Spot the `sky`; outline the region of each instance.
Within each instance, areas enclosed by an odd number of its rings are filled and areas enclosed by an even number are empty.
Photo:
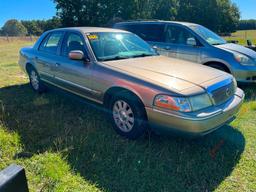
[[[256,0],[232,0],[232,2],[236,3],[238,6],[240,10],[241,14],[241,19],[256,19]]]
[[[49,19],[53,17],[56,13],[55,5],[52,0],[0,0],[0,27],[2,27],[7,20],[12,19],[24,20],[43,19]]]
[[[7,20],[12,19],[24,20],[41,19],[49,19],[56,14],[55,5],[52,0],[0,0],[0,27],[2,27]],[[256,19],[256,0],[231,0],[236,3],[240,9],[241,13],[241,19]]]

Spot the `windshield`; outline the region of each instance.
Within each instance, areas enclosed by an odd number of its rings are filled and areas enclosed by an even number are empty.
[[[129,33],[103,32],[101,33],[95,33],[87,35],[88,38],[90,42],[90,44],[96,57],[99,61],[105,61],[122,59],[151,56],[158,55],[154,50],[154,49],[150,47],[147,43],[137,36],[133,34]]]
[[[198,25],[197,25],[190,26],[191,29],[204,39],[210,44],[213,45],[217,45],[226,44],[226,41],[219,36],[215,33],[208,29],[202,26]]]

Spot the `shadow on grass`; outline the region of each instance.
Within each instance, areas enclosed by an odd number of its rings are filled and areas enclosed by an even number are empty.
[[[188,140],[180,138],[168,137],[152,135],[147,135],[136,141],[130,141],[120,138],[112,129],[110,124],[98,106],[88,102],[81,102],[66,94],[61,91],[53,91],[39,96],[29,89],[29,85],[22,85],[20,86],[13,86],[0,89],[0,97],[3,119],[5,124],[8,129],[18,132],[20,136],[26,152],[37,153],[41,153],[48,150],[56,152],[61,152],[67,160],[72,168],[87,180],[92,182],[105,191],[213,191],[232,171],[238,162],[245,146],[245,140],[242,134],[235,128],[227,126],[203,138],[195,140]]]
[[[245,101],[256,100],[256,83],[239,83],[238,86],[242,89],[243,89],[246,95]]]

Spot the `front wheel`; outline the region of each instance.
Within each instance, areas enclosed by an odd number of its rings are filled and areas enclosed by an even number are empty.
[[[41,93],[45,91],[45,87],[41,80],[40,81],[40,77],[37,71],[32,67],[30,68],[29,68],[28,72],[31,88],[36,92]]]
[[[214,68],[225,72],[229,73],[231,72],[227,69],[228,68],[224,66],[217,63],[211,63],[213,64],[209,64],[208,66]]]
[[[110,108],[111,110],[111,114],[112,124],[116,132],[122,136],[123,136],[129,139],[135,139],[143,135],[146,129],[146,115],[144,107],[134,95],[127,93],[123,93],[121,94],[115,95],[111,102]]]

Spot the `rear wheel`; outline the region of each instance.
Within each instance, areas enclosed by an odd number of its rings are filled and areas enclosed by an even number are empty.
[[[36,92],[40,93],[44,92],[46,88],[45,87],[45,86],[40,79],[40,77],[37,71],[32,67],[31,66],[28,70],[28,72],[31,88]]]
[[[135,96],[129,93],[122,93],[113,97],[113,98],[110,105],[111,115],[112,124],[116,132],[122,136],[123,136],[129,139],[135,139],[143,135],[146,129],[146,115],[144,106],[141,103]]]

